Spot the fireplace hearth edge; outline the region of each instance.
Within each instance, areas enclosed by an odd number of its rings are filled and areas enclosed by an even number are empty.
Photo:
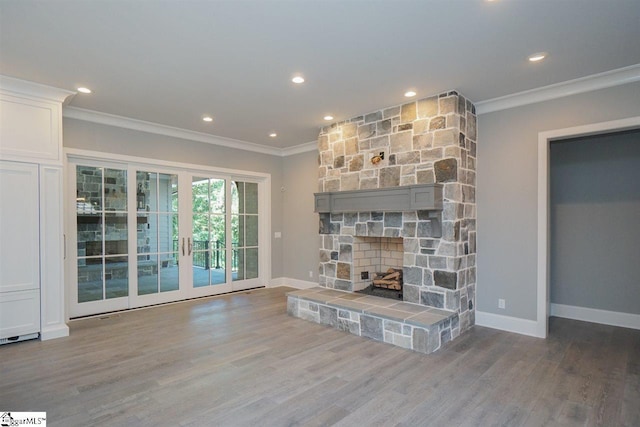
[[[459,317],[457,312],[449,311],[406,302],[319,287],[295,291],[287,293],[287,311],[289,315],[331,327],[349,333],[426,354],[436,351],[459,334]]]

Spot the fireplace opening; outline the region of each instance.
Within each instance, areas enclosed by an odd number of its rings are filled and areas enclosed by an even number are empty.
[[[368,237],[355,237],[353,252],[354,272],[354,291],[371,295],[402,300],[403,271],[404,251],[402,238]]]

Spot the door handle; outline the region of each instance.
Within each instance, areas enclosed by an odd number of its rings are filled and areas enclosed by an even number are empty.
[[[182,255],[185,256],[185,240],[183,237],[182,242]]]
[[[193,248],[192,244],[191,239],[192,238],[188,237],[188,255],[191,256],[192,252],[192,246]]]

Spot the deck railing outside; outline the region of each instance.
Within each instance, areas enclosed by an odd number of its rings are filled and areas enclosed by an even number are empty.
[[[193,266],[203,268],[208,270],[212,268],[217,269],[224,269],[226,266],[224,256],[224,247],[223,242],[218,240],[214,241],[210,252],[210,245],[208,241],[193,240]],[[231,268],[233,272],[238,271],[238,250],[233,248],[232,253]],[[178,240],[173,240],[174,252],[178,252]],[[236,246],[235,242],[232,246]]]

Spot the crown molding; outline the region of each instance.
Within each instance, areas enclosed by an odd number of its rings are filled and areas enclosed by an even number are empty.
[[[31,98],[44,99],[51,101],[62,103],[76,95],[76,92],[66,90],[28,81],[2,75],[0,75],[0,87],[3,91],[12,93],[13,95],[22,96],[27,96]]]
[[[205,143],[264,154],[277,156],[281,156],[282,149],[265,146],[249,142],[184,129],[165,125],[157,123],[144,121],[121,116],[68,106],[63,109],[63,117],[139,131]]]
[[[634,82],[640,81],[640,63],[635,65],[588,76],[555,84],[475,103],[476,111],[479,115],[559,98]]]
[[[285,157],[306,152],[317,151],[317,140],[309,142],[281,149],[281,156]]]
[[[73,119],[155,134],[183,139],[247,151],[276,156],[283,157],[304,152],[315,150],[317,146],[315,141],[286,148],[280,148],[270,147],[245,141],[208,134],[141,120],[70,106],[66,106],[63,110],[63,117]]]

